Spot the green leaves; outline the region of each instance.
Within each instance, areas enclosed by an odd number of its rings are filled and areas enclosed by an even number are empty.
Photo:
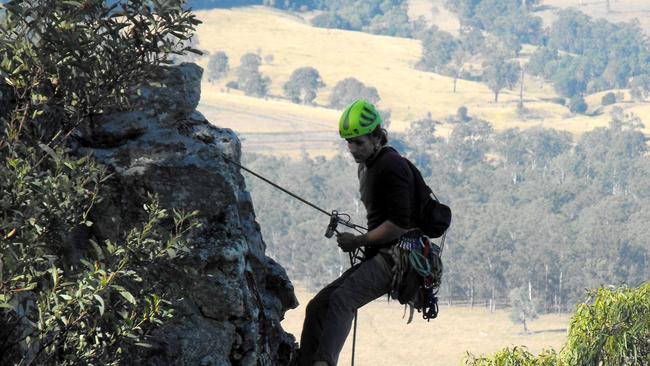
[[[45,119],[66,132],[90,114],[116,108],[131,108],[126,95],[130,87],[147,82],[152,71],[160,65],[165,64],[170,55],[194,51],[184,46],[183,41],[188,40],[199,22],[191,12],[182,9],[183,1],[166,1],[155,7],[148,1],[119,1],[110,3],[103,1],[64,1],[46,0],[36,2],[9,1],[6,5],[6,18],[0,21],[0,71],[5,83],[16,88],[18,99],[9,123],[10,130],[37,140],[49,140],[53,136],[41,136],[34,125],[25,123],[22,111],[29,110],[28,118],[34,121]],[[47,111],[62,110],[66,112],[64,117]],[[18,136],[12,136],[11,142]]]
[[[571,321],[567,343],[558,354],[552,350],[543,352],[536,357],[524,348],[519,347],[507,348],[490,357],[477,357],[468,353],[464,364],[468,366],[499,366],[503,365],[522,366],[580,366],[603,365],[649,365],[650,358],[650,281],[638,288],[618,287],[601,288],[590,291],[588,302],[579,305]]]
[[[565,360],[575,365],[611,364],[628,364],[641,365],[646,364],[650,359],[650,296],[650,281],[637,288],[617,287],[600,288],[590,292],[588,301],[577,308],[576,313],[571,322],[565,356]]]

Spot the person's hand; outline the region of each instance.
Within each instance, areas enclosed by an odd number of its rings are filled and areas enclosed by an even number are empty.
[[[350,233],[345,232],[337,235],[337,242],[339,247],[345,252],[351,252],[358,248],[364,244],[363,236],[356,236]]]

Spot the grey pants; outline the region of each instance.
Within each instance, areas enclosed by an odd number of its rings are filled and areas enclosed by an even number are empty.
[[[371,301],[387,293],[390,289],[392,276],[390,267],[382,256],[379,254],[370,259],[349,269],[337,279],[324,288],[308,303],[300,343],[299,366],[311,366],[314,361],[325,361],[331,366],[337,365],[339,354],[351,329],[351,324],[356,310]]]

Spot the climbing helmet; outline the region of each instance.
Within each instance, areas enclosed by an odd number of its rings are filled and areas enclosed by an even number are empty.
[[[339,121],[339,133],[342,139],[347,139],[370,134],[374,130],[381,125],[381,118],[379,113],[376,109],[373,104],[363,100],[357,100],[345,109]]]

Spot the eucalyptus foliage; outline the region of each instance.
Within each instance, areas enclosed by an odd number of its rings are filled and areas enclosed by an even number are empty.
[[[536,356],[528,351],[526,347],[515,347],[508,347],[503,350],[496,353],[492,357],[484,356],[475,356],[470,353],[468,353],[465,359],[465,365],[468,366],[557,366],[557,353],[553,350],[547,350]]]
[[[194,218],[198,213],[165,212],[152,198],[142,209],[141,219],[114,236],[113,241],[101,239],[94,233],[94,210],[103,198],[102,188],[112,176],[89,157],[72,157],[68,152],[75,129],[95,127],[97,115],[116,110],[128,110],[136,108],[129,96],[148,81],[154,70],[168,62],[170,55],[194,51],[185,45],[199,21],[178,1],[24,0],[4,3],[0,22],[0,216],[0,364],[119,364],[127,356],[129,347],[137,345],[148,347],[147,335],[172,315],[172,309],[155,277],[149,274],[152,269],[182,258],[189,248],[185,238],[196,225]]]
[[[650,281],[636,288],[622,287],[604,287],[589,291],[587,301],[579,305],[571,321],[567,342],[559,352],[547,350],[536,356],[523,347],[507,348],[491,356],[475,356],[468,352],[465,362],[466,366],[579,366],[606,365],[626,365],[645,366],[650,365]]]
[[[637,288],[621,287],[614,287],[600,288],[589,292],[588,301],[578,306],[576,312],[571,321],[567,345],[563,353],[565,364],[570,365],[650,365],[650,281]]]
[[[182,8],[183,1],[153,1],[141,0],[108,2],[100,0],[59,1],[55,0],[15,0],[5,3],[6,17],[0,24],[0,75],[6,84],[14,88],[16,113],[7,120],[7,137],[10,142],[16,140],[26,126],[33,137],[43,140],[55,137],[58,132],[66,131],[94,115],[130,104],[127,97],[132,86],[142,84],[157,66],[167,63],[170,54],[196,51],[184,45],[199,22],[192,13]]]

